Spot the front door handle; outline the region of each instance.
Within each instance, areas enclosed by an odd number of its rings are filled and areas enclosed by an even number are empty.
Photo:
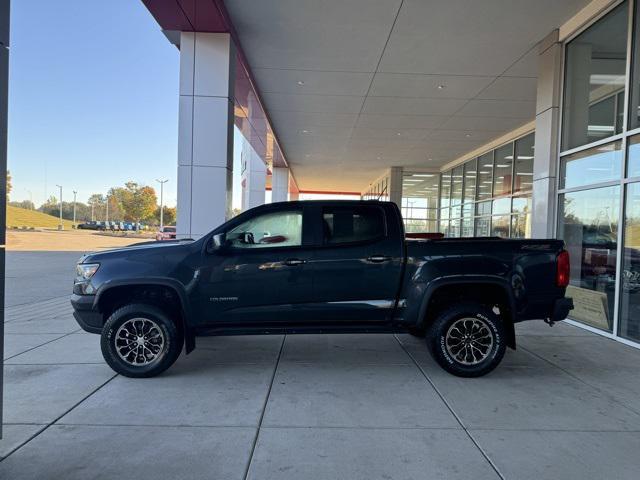
[[[288,259],[284,261],[284,264],[288,266],[296,266],[304,264],[306,261],[301,259],[297,259],[293,258],[294,259]]]
[[[382,255],[372,255],[367,258],[367,261],[374,263],[382,263],[390,260],[390,257]]]

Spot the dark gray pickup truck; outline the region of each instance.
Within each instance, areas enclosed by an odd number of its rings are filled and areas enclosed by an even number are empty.
[[[368,333],[407,332],[425,337],[436,361],[451,374],[468,377],[485,375],[499,364],[507,346],[515,348],[514,323],[537,318],[551,323],[565,318],[573,305],[564,292],[569,280],[569,258],[560,240],[509,240],[490,238],[406,240],[401,216],[396,204],[376,201],[307,201],[269,204],[242,213],[196,241],[150,242],[116,250],[85,255],[79,261],[71,300],[77,320],[84,330],[102,335],[101,344],[104,358],[115,371],[130,377],[148,377],[161,373],[175,362],[184,346],[187,354],[194,349],[196,335],[364,332]]]

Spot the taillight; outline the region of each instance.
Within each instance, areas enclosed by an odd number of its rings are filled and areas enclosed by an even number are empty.
[[[570,277],[570,260],[569,253],[565,249],[557,255],[557,261],[556,282],[558,287],[567,287],[569,283]]]

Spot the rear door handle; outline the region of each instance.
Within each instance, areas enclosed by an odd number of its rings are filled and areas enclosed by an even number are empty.
[[[390,260],[390,257],[382,255],[372,255],[367,258],[367,261],[374,263],[382,263]]]
[[[284,264],[288,266],[296,266],[304,264],[306,261],[301,259],[297,259],[293,258],[294,259],[288,259],[284,261]]]

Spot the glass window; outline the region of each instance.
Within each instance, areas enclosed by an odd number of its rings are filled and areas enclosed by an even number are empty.
[[[504,238],[509,238],[510,232],[510,227],[511,215],[501,215],[492,217],[491,224],[491,236],[501,237]]]
[[[374,206],[364,206],[362,207],[331,207],[323,209],[323,243],[328,244],[334,244],[358,242],[373,240],[381,237],[385,235],[385,224],[382,210]]]
[[[502,198],[493,201],[493,207],[492,211],[493,215],[510,214],[511,212],[511,198]]]
[[[632,137],[629,141],[627,165],[627,177],[635,177],[640,176],[640,135]]]
[[[621,298],[621,311],[619,327],[619,335],[640,342],[640,182],[627,185],[623,258],[623,268],[621,274],[622,283],[620,292]]]
[[[591,184],[619,179],[621,175],[621,169],[623,154],[621,147],[621,142],[618,141],[586,150],[561,158],[560,188],[571,188]]]
[[[512,218],[511,237],[514,238],[529,238],[531,235],[531,206],[532,202],[531,195],[519,197],[514,197],[512,201],[512,210],[513,214]]]
[[[515,142],[515,174],[513,191],[516,192],[524,191],[533,189],[532,188],[534,153],[534,146],[535,134],[530,134],[520,139]]]
[[[630,86],[631,90],[630,94],[629,117],[629,129],[634,129],[640,127],[640,33],[640,3],[636,1],[634,7],[635,11],[634,18],[633,32],[634,32],[633,38],[632,73]]]
[[[491,221],[490,217],[480,217],[475,219],[475,236],[480,237],[488,237],[491,233],[490,229]]]
[[[574,299],[575,309],[570,313],[572,318],[603,330],[612,331],[615,284],[616,280],[616,258],[620,186],[613,186],[564,194],[559,197],[559,211],[558,236],[565,241],[571,260],[571,280],[566,294]]]
[[[450,206],[451,188],[451,171],[449,171],[441,174],[441,185],[440,206],[445,208]]]
[[[474,237],[474,204],[465,204],[462,209],[462,215],[461,236],[466,237]]]
[[[514,197],[512,203],[512,212],[515,214],[527,214],[531,212],[531,206],[532,202],[531,195],[519,197]]]
[[[607,15],[567,44],[566,51],[566,60],[562,146],[563,150],[571,149],[621,132],[618,118],[616,94],[624,92],[626,77],[627,35],[628,25],[628,2],[624,2]]]
[[[267,213],[251,218],[232,229],[226,236],[232,247],[237,248],[257,248],[291,246],[299,246],[302,242],[302,211],[280,211],[276,212]]]
[[[477,163],[477,159],[474,159],[464,164],[464,182],[463,203],[474,202],[476,193],[475,191],[476,187]]]
[[[458,205],[462,203],[463,183],[463,166],[461,165],[453,169],[452,174],[451,202],[452,205]]]
[[[477,199],[481,200],[489,198],[492,196],[493,172],[493,151],[483,155],[478,158],[478,176]]]
[[[495,150],[494,180],[493,195],[498,196],[511,193],[512,187],[513,155],[513,143],[510,143]]]
[[[404,172],[403,179],[402,214],[407,232],[433,232],[437,231],[437,225],[438,191],[440,174],[436,173]]]
[[[480,216],[489,215],[491,214],[491,201],[486,201],[488,202],[480,202],[476,204],[476,215]]]
[[[458,218],[450,220],[449,226],[448,237],[453,237],[455,238],[460,237],[460,226],[461,222],[460,218]]]

